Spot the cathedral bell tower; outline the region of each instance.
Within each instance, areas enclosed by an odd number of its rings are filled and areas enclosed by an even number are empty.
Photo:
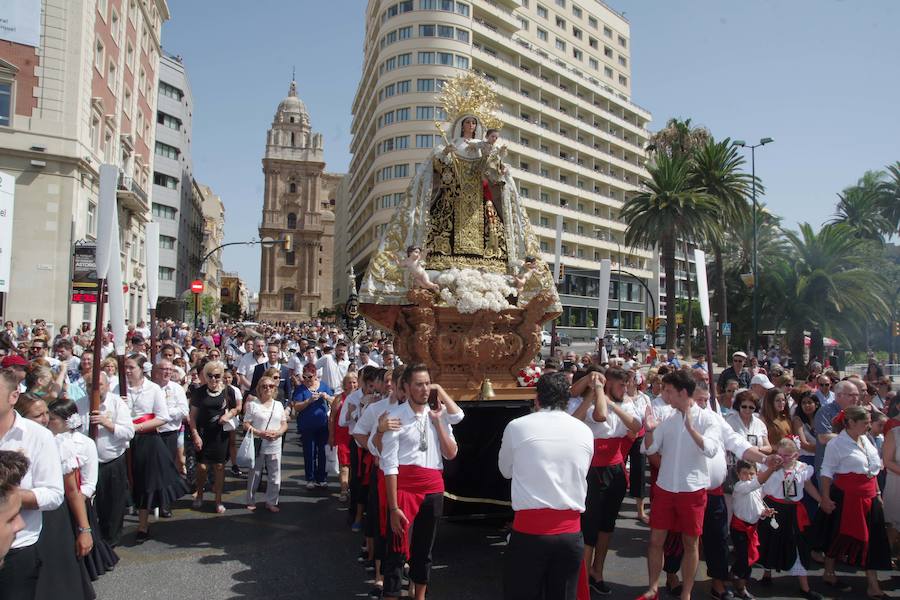
[[[314,319],[321,309],[330,308],[332,295],[332,267],[334,228],[334,200],[340,177],[326,173],[322,135],[311,130],[309,117],[305,104],[298,98],[296,81],[291,81],[288,96],[279,104],[267,136],[265,155],[262,161],[265,184],[260,237],[286,241],[261,250],[259,320],[297,322]]]

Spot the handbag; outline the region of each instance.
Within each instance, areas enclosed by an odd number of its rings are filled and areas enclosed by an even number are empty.
[[[250,469],[254,469],[256,463],[257,451],[253,433],[248,431],[245,435],[237,452],[236,461],[239,467]],[[273,406],[266,424],[263,430],[268,430],[274,411],[274,406]]]

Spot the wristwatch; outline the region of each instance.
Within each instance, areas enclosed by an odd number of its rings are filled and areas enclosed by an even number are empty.
[[[84,533],[88,533],[92,532],[92,528],[90,527],[77,527],[77,531],[79,534]]]

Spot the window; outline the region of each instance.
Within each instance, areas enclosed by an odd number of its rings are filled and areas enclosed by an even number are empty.
[[[159,90],[162,95],[172,98],[180,102],[183,98],[183,94],[182,90],[164,82],[160,82]]]
[[[391,111],[384,114],[384,125],[388,125],[394,122],[394,113],[395,112]]]
[[[438,52],[437,54],[438,64],[452,66],[453,62],[453,53],[448,53]]]
[[[607,77],[612,78],[613,76],[613,72],[612,68],[605,66],[604,69],[604,75]]]
[[[468,44],[470,39],[469,31],[464,29],[456,28],[456,40]]]
[[[393,83],[386,86],[385,86],[383,95],[386,99],[395,95],[395,84],[393,84]]]
[[[434,110],[434,119],[441,121],[447,121],[448,119],[446,112],[442,107],[435,107]]]
[[[401,94],[410,93],[410,88],[411,80],[404,80],[396,83],[396,93]]]
[[[291,266],[295,265],[296,260],[294,251],[285,251],[285,263],[287,266]]]
[[[404,54],[397,55],[398,67],[410,66],[411,62],[411,53],[406,53]]]
[[[556,48],[562,51],[566,51],[566,43],[562,40],[560,38],[556,38],[555,40],[555,44]]]
[[[538,16],[543,18],[546,19],[548,18],[548,12],[546,8],[538,4],[536,8]]]
[[[556,24],[556,26],[564,30],[566,29],[566,20],[561,17],[557,16],[555,20]]]
[[[177,210],[173,207],[163,205],[155,203],[152,203],[152,212],[153,216],[158,218],[175,219]]]
[[[433,135],[427,135],[418,134],[416,137],[416,148],[429,148],[433,147]]]
[[[408,175],[408,169],[409,165],[407,164],[394,165],[394,178],[407,177]]]
[[[469,5],[461,2],[456,2],[456,12],[464,16],[469,16],[470,12]]]
[[[399,150],[408,148],[409,142],[409,136],[399,136],[394,139],[394,145],[395,149]]]
[[[589,37],[589,45],[591,48],[598,49],[598,41],[597,39],[593,37]]]
[[[537,28],[537,35],[540,40],[544,41],[548,41],[548,35],[547,31],[543,30],[544,29]]]
[[[157,123],[165,126],[172,129],[176,130],[180,130],[181,126],[181,121],[175,117],[167,114],[161,111],[158,111],[157,116]]]
[[[589,26],[593,28],[593,29],[597,29],[598,27],[598,20],[594,17],[589,15],[588,20]]]
[[[434,108],[426,106],[420,106],[416,108],[416,120],[433,120],[435,115],[434,114]]]
[[[419,0],[419,10],[437,10],[437,0]]]
[[[398,29],[397,32],[398,38],[401,40],[410,39],[412,36],[412,26],[407,26]]]
[[[287,229],[297,229],[297,215],[292,212],[287,214]]]
[[[159,279],[165,281],[172,281],[174,278],[175,269],[170,267],[166,267],[160,266],[159,269]]]
[[[417,58],[418,64],[435,64],[435,52],[418,52]]]
[[[431,24],[429,25],[419,25],[419,37],[435,37],[435,25]]]
[[[413,11],[413,0],[405,0],[400,2],[398,6],[400,14]]]
[[[440,0],[440,10],[446,11],[453,12],[454,8],[454,0]]]
[[[178,186],[178,179],[174,177],[165,174],[154,172],[154,184],[171,189],[175,190]]]
[[[521,29],[527,31],[529,30],[529,21],[523,17],[519,16],[517,18]]]
[[[11,126],[12,108],[12,82],[0,82],[0,126]]]
[[[607,26],[604,26],[603,31],[605,37],[611,38],[612,36],[612,29]]]
[[[396,119],[399,123],[399,121],[405,121],[409,120],[410,110],[409,108],[402,108],[396,110]]]
[[[574,47],[573,52],[573,57],[578,60],[583,60],[583,54],[581,50]]]
[[[432,79],[417,79],[417,92],[431,92],[435,91],[434,80]]]
[[[619,55],[618,60],[619,64],[624,67],[627,67],[627,59],[626,57]]]
[[[390,71],[395,69],[396,67],[396,57],[393,57],[385,61],[384,66],[384,70],[386,71]]]
[[[583,39],[583,33],[581,29],[574,27],[573,27],[572,31],[574,36],[578,39]]]
[[[623,75],[619,75],[618,77],[618,81],[620,85],[627,86],[628,82],[627,78]]]
[[[87,229],[87,233],[90,235],[96,235],[96,227],[97,223],[96,219],[97,215],[97,204],[89,201],[87,204],[87,217],[86,221]]]
[[[565,8],[566,2],[565,4],[565,0],[555,0],[557,6],[560,6],[561,8]]]
[[[623,48],[627,47],[627,40],[622,35],[618,36],[618,44]]]
[[[176,238],[166,235],[159,235],[159,249],[174,249],[175,247]]]
[[[599,70],[599,62],[594,58],[590,57],[589,59],[589,63],[590,67],[596,70]]]
[[[179,152],[178,148],[162,142],[156,140],[155,150],[155,154],[160,156],[174,160],[177,160],[179,156]]]
[[[297,193],[297,184],[293,182],[292,181],[289,185],[289,193],[293,194]]]
[[[469,69],[469,58],[461,55],[456,55],[456,67],[460,69]]]
[[[288,311],[294,311],[295,309],[294,298],[294,294],[289,292],[284,292],[282,298],[283,302],[282,305],[282,309]]]
[[[572,8],[572,12],[574,16],[578,18],[582,18],[582,9],[581,9],[577,6],[573,5]]]
[[[442,25],[437,25],[437,33],[438,37],[453,39],[455,34],[454,33],[454,28],[450,26]]]
[[[94,65],[96,69],[100,72],[102,77],[104,70],[104,47],[101,41],[98,39],[95,46]]]

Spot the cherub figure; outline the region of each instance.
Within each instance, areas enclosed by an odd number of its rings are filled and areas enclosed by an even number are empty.
[[[410,288],[421,288],[436,292],[440,290],[440,286],[430,281],[429,277],[423,266],[424,260],[424,256],[420,247],[416,246],[409,246],[406,251],[406,258],[400,261],[400,266],[407,270],[410,276],[411,283]]]
[[[536,274],[537,264],[537,258],[533,256],[526,256],[522,266],[518,275],[513,276],[517,289],[521,292],[524,288],[530,278]]]

